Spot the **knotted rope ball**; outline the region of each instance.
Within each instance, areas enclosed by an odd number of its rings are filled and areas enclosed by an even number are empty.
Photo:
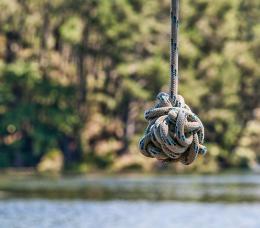
[[[158,103],[153,108],[146,111],[145,113],[145,117],[149,122],[148,126],[143,137],[140,142],[140,149],[143,155],[165,161],[179,161],[186,165],[190,164],[195,160],[199,153],[204,155],[207,147],[203,146],[204,140],[204,128],[202,123],[198,117],[191,110],[188,105],[186,105],[183,97],[179,95],[171,99],[167,93],[160,93],[157,97]]]

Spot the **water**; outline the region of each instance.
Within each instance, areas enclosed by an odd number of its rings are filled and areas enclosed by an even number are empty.
[[[64,199],[76,199],[101,200],[137,200],[166,201],[170,200],[181,201],[193,201],[214,202],[218,201],[227,202],[260,202],[260,175],[246,174],[248,175],[211,175],[195,176],[191,175],[165,176],[118,176],[114,177],[86,176],[56,178],[32,177],[28,178],[14,177],[10,177],[0,180],[0,198],[12,197],[29,198]]]
[[[86,201],[67,201],[31,200],[8,200],[0,202],[0,220],[1,228],[95,228],[155,228],[159,227],[168,228],[217,228],[226,227],[230,228],[235,227],[256,228],[260,228],[260,222],[259,218],[260,212],[260,204],[250,204],[246,203],[236,204],[214,203],[193,203],[173,202],[125,201],[108,201],[104,202]]]
[[[124,176],[110,177],[86,176],[58,178],[34,177],[0,177],[0,228],[118,228],[169,228],[201,228],[242,227],[249,228],[260,227],[260,175],[242,175],[176,176]]]

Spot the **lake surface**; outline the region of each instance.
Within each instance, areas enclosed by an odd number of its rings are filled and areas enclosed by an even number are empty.
[[[250,204],[246,203],[236,204],[214,203],[194,203],[172,202],[124,201],[108,201],[104,202],[84,201],[60,201],[38,200],[8,200],[6,201],[0,201],[0,223],[2,228],[96,228],[155,228],[159,227],[168,228],[220,228],[224,227],[229,228],[235,227],[256,228],[260,228],[260,204]]]
[[[195,176],[191,175],[159,176],[116,176],[112,177],[92,176],[75,176],[54,178],[37,176],[27,177],[13,176],[9,177],[5,176],[0,177],[0,228],[118,228],[162,228],[210,228],[235,227],[260,228],[260,175],[255,174],[231,175],[211,175]]]
[[[218,201],[227,202],[260,202],[260,175],[252,174],[237,175],[208,175],[196,176],[190,175],[156,176],[115,176],[111,177],[93,176],[75,176],[58,178],[40,177],[34,176],[29,178],[16,176],[0,178],[0,198],[34,198],[57,199],[76,199],[99,200],[141,200],[164,201],[172,200],[179,201],[193,201],[214,202]]]

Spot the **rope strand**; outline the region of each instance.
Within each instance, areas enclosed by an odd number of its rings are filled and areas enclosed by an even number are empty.
[[[170,54],[170,97],[172,101],[178,94],[178,40],[179,20],[179,0],[171,0],[171,29]]]

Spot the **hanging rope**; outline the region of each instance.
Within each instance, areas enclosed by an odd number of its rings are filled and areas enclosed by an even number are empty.
[[[179,30],[179,0],[172,0],[171,9],[171,30],[170,49],[170,71],[171,75],[170,80],[170,98],[173,99],[178,95],[178,38]]]
[[[207,147],[203,146],[204,140],[204,128],[202,123],[200,120],[185,103],[184,98],[180,95],[178,95],[178,40],[179,18],[179,0],[172,0],[171,7],[171,18],[170,67],[170,89],[169,94],[162,92],[158,94],[156,104],[152,109],[145,111],[145,118],[149,123],[144,135],[140,142],[140,150],[145,156],[168,162],[173,161],[179,161],[186,165],[190,164],[195,160],[199,153],[204,155]]]

